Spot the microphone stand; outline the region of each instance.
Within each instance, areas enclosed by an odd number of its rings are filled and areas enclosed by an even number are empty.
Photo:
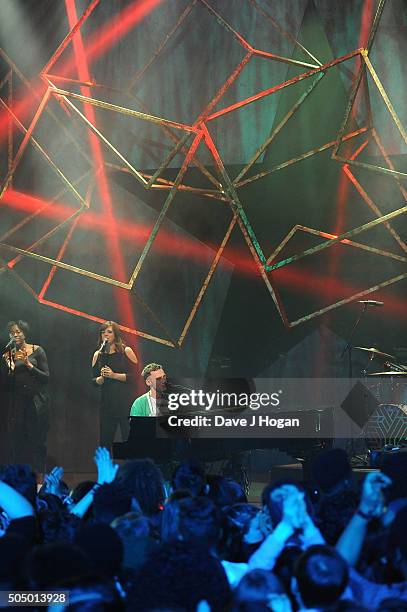
[[[368,307],[368,303],[364,303],[363,308],[360,312],[352,328],[346,345],[342,352],[340,358],[342,359],[345,355],[348,351],[348,374],[349,378],[353,378],[352,359],[352,340],[357,329]],[[357,458],[362,461],[363,466],[368,465],[368,461],[358,455],[356,450],[353,435],[350,440],[350,448],[347,448],[347,452],[348,452],[351,458]]]
[[[353,347],[351,343],[356,330],[360,323],[363,316],[367,310],[368,304],[364,302],[363,308],[360,312],[351,330],[347,343],[340,356],[341,360],[345,355],[348,351],[348,374],[349,378],[353,378],[352,357],[352,349]]]
[[[12,368],[13,352],[13,345],[8,346],[8,370],[9,388],[10,396],[8,420],[7,426],[9,445],[10,456],[11,463],[15,463],[16,457],[16,403],[15,380],[15,369]]]

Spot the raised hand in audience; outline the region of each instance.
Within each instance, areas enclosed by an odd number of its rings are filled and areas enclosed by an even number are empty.
[[[44,480],[43,489],[45,493],[54,495],[62,499],[64,498],[64,493],[61,487],[61,482],[64,471],[62,467],[57,466],[52,469],[50,473],[45,475]]]
[[[119,468],[119,466],[114,464],[108,450],[103,447],[98,447],[95,452],[94,459],[97,469],[98,474],[97,478],[97,482],[78,503],[70,508],[70,512],[81,518],[83,517],[93,502],[93,497],[96,490],[104,484],[108,484],[114,481]]]
[[[111,483],[115,478],[119,469],[119,465],[115,465],[113,462],[109,452],[106,448],[102,447],[98,447],[95,452],[94,459],[98,472],[97,483],[101,485],[102,484]]]
[[[391,484],[391,479],[380,472],[370,472],[364,479],[359,507],[356,513],[349,522],[337,542],[336,549],[347,562],[352,566],[356,565],[360,555],[366,534],[368,524],[371,519],[381,516],[384,510],[384,489]]]
[[[365,477],[362,488],[361,500],[359,506],[359,513],[367,516],[371,518],[379,517],[384,511],[385,502],[384,489],[391,485],[391,478],[380,472],[371,472]]]
[[[258,525],[259,529],[265,538],[266,537],[273,531],[273,529],[269,513],[264,511],[264,509],[262,509],[258,514]]]
[[[282,503],[282,522],[291,527],[293,531],[301,528],[305,520],[305,515],[307,514],[304,496],[303,492],[293,485],[287,484],[280,487],[273,492],[271,497],[273,501]]]

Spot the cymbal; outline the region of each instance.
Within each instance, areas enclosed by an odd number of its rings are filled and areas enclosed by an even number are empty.
[[[396,360],[395,359],[395,357],[389,354],[387,354],[377,349],[372,347],[373,348],[359,347],[357,346],[352,348],[356,349],[372,353],[374,355],[388,359]]]
[[[407,376],[407,371],[387,371],[385,372],[381,372],[371,373],[367,375],[369,376]]]

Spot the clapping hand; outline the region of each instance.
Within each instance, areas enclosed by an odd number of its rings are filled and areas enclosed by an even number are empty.
[[[98,474],[97,483],[100,484],[104,484],[113,482],[117,474],[120,465],[115,465],[112,460],[109,452],[107,448],[102,447],[98,447],[95,452],[94,460],[97,467]]]
[[[293,485],[283,485],[272,492],[272,501],[281,502],[282,506],[282,521],[291,526],[293,530],[301,528],[307,515],[305,503],[305,497],[303,492]]]
[[[61,497],[62,495],[60,487],[60,483],[64,472],[63,468],[57,466],[52,469],[50,473],[44,476],[44,489],[46,493],[52,494]]]
[[[374,517],[378,517],[383,513],[385,500],[384,495],[384,489],[391,485],[391,479],[380,472],[370,472],[365,478],[363,483],[361,499],[359,507],[360,511],[369,516]]]
[[[266,537],[273,531],[273,528],[270,515],[268,511],[261,510],[258,514],[258,525],[259,529],[265,538]]]

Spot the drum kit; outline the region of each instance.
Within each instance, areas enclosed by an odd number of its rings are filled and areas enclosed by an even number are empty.
[[[407,365],[401,363],[401,359],[407,357],[407,349],[403,348],[395,349],[398,358],[375,348],[370,348],[363,346],[354,346],[354,350],[363,351],[368,354],[368,364],[362,374],[368,378],[372,377],[372,381],[371,389],[379,401],[381,405],[389,405],[398,406],[405,412],[407,404]],[[379,372],[368,372],[367,369],[374,360],[379,362]],[[376,380],[375,384],[373,380]]]
[[[407,348],[393,349],[398,358],[375,348],[369,348],[362,346],[354,346],[356,350],[368,353],[369,364],[362,374],[366,376],[365,383],[378,402],[377,408],[363,428],[363,435],[368,452],[364,459],[368,465],[372,465],[371,460],[374,452],[386,449],[390,444],[395,453],[405,446],[407,435],[407,366],[401,363],[402,358],[405,362],[407,355]],[[379,362],[379,372],[369,372],[365,371],[374,360]]]
[[[361,300],[364,309],[359,312],[346,344],[341,354],[342,359],[348,352],[348,364],[349,378],[353,379],[352,364],[352,350],[362,351],[367,357],[367,362],[361,374],[365,379],[363,383],[377,400],[377,407],[369,417],[367,422],[362,431],[362,435],[368,447],[373,448],[367,441],[373,437],[377,440],[378,444],[382,446],[388,442],[392,444],[407,440],[407,364],[407,347],[393,348],[394,356],[373,347],[353,346],[352,340],[359,325],[369,306],[383,306],[385,303],[374,300]],[[378,364],[375,372],[372,366]]]
[[[369,354],[369,362],[371,363],[375,358],[379,359],[383,368],[386,368],[386,370],[378,372],[369,373],[365,370],[363,373],[368,376],[400,377],[407,376],[407,365],[400,364],[398,359],[392,355],[386,353],[372,347],[371,348],[355,346],[354,349],[366,352]],[[397,349],[398,353],[403,354],[407,354],[407,349],[401,348],[403,349]]]

